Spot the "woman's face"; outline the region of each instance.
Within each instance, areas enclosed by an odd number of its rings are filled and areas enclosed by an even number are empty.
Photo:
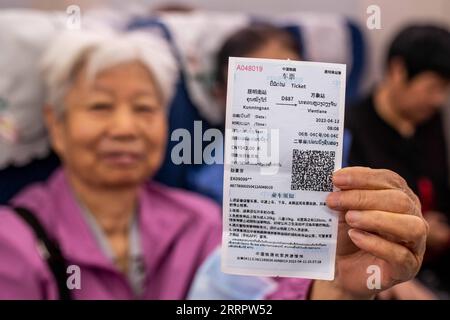
[[[65,97],[65,114],[60,119],[51,114],[47,114],[47,120],[51,134],[54,148],[61,158],[68,173],[89,184],[106,187],[122,187],[135,186],[143,182],[156,172],[164,158],[167,136],[167,123],[166,114],[159,92],[149,71],[140,62],[129,62],[101,71],[93,81],[88,81],[83,67],[78,73],[73,86]]]

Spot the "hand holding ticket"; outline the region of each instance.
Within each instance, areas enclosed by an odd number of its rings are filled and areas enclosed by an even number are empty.
[[[335,281],[315,281],[310,298],[371,298],[378,292],[413,278],[421,266],[425,249],[427,225],[421,214],[419,201],[402,178],[392,171],[357,167],[338,170],[341,164],[344,100],[345,66],[340,65],[274,60],[230,58],[227,106],[224,194],[224,224],[222,250],[222,270],[227,273],[262,276],[286,276],[330,280]]]
[[[371,298],[378,292],[414,278],[421,266],[425,250],[428,225],[422,216],[420,202],[403,179],[397,174],[388,170],[359,167],[351,167],[338,170],[333,176],[333,184],[341,190],[331,193],[327,198],[327,206],[339,212],[339,230],[337,243],[336,276],[334,282],[322,281],[316,281],[313,287],[311,298],[331,299],[344,298],[360,299]]]

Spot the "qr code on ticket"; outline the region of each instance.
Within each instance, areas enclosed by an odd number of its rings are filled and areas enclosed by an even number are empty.
[[[292,168],[292,178],[291,189],[294,190],[317,191],[329,192],[333,191],[332,174],[334,170],[335,156],[335,151],[303,150],[293,149]]]

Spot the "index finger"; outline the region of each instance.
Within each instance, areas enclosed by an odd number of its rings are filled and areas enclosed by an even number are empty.
[[[397,189],[404,190],[407,186],[407,184],[401,176],[392,171],[384,169],[373,169],[366,167],[348,167],[339,170],[334,173],[332,179],[334,185],[342,190],[355,189],[371,190],[392,189]]]
[[[338,170],[334,173],[332,179],[335,186],[342,190],[350,190],[354,189],[365,190],[376,190],[397,189],[402,191],[412,199],[420,211],[421,206],[418,198],[408,186],[407,182],[398,174],[390,170],[384,169],[374,169],[366,167],[349,167]]]

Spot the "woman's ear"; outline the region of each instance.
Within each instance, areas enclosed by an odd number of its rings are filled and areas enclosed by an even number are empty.
[[[64,141],[63,120],[61,116],[57,115],[52,106],[46,105],[44,108],[44,119],[45,123],[50,139],[51,144],[54,151],[61,157],[63,156],[65,148],[64,149],[65,144]]]

